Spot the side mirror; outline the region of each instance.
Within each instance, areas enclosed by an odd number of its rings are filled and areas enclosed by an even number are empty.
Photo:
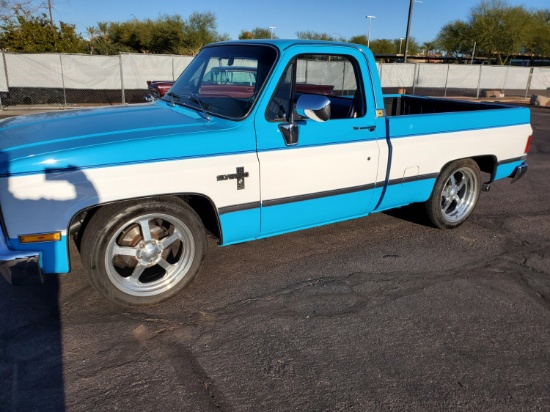
[[[302,117],[306,117],[317,122],[324,122],[330,119],[331,111],[331,102],[326,96],[318,95],[304,94],[298,98],[295,109],[297,114]],[[283,135],[286,146],[293,146],[298,143],[299,127],[300,124],[305,124],[305,121],[301,120],[294,120],[294,116],[292,113],[288,123],[280,124],[279,129]]]
[[[330,119],[331,113],[331,101],[325,96],[320,95],[304,94],[298,98],[296,105],[296,111],[300,116],[305,117],[317,122],[324,122]]]
[[[144,98],[147,102],[152,102],[150,103],[157,101],[155,100],[159,100],[152,95],[153,94],[147,94]]]

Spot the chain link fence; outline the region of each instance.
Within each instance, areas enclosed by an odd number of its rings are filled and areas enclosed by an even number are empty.
[[[450,64],[410,64],[394,63],[392,64],[382,64],[378,66],[384,93],[403,93],[439,97],[496,98],[509,97],[527,98],[532,94],[550,95],[550,67],[526,67]]]
[[[38,106],[67,107],[93,105],[107,105],[144,102],[144,98],[147,94],[147,80],[174,81],[193,58],[191,56],[128,54],[114,56],[57,54],[29,54],[3,53],[0,71],[0,102],[2,109],[17,106]]]
[[[192,60],[192,56],[128,54],[113,56],[58,54],[32,54],[2,53],[0,72],[0,108],[45,106],[52,107],[71,107],[91,105],[108,105],[144,102],[147,92],[147,80],[174,81]],[[412,63],[386,63],[377,65],[384,93],[404,93],[429,96],[478,98],[489,97],[528,97],[532,94],[550,95],[550,67],[531,67]],[[334,85],[343,90],[349,89],[351,65],[338,61],[324,62],[329,65],[334,77]],[[307,68],[299,66],[298,76],[315,76],[316,71],[326,76],[319,62],[308,61]],[[315,78],[308,78],[307,82],[315,83]]]

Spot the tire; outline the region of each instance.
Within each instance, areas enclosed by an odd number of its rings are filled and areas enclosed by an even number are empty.
[[[149,199],[142,201],[132,201],[105,206],[94,215],[85,229],[81,245],[81,259],[91,284],[102,295],[113,302],[123,306],[144,306],[156,304],[175,296],[190,284],[201,268],[207,248],[205,230],[199,217],[186,203],[175,197],[169,200]]]
[[[451,163],[444,167],[437,180],[433,191],[429,199],[426,204],[427,215],[431,222],[434,226],[443,229],[448,229],[457,227],[466,221],[476,206],[479,197],[481,186],[481,175],[479,167],[476,162],[470,159],[462,159]]]

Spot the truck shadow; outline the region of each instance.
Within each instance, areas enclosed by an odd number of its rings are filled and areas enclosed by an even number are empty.
[[[0,381],[0,410],[23,411],[65,411],[62,338],[59,302],[59,282],[57,276],[45,275],[46,283],[41,284],[38,276],[23,279],[23,284],[11,285],[2,278],[0,284]],[[35,193],[28,197],[15,196],[10,191],[8,180],[10,165],[10,155],[5,152],[0,152],[0,192],[4,217],[8,208],[19,216],[24,216],[32,229],[32,222],[42,222],[52,216],[57,216],[64,210],[97,197],[97,191],[83,171],[76,167],[70,167],[60,171],[44,170],[43,194]],[[61,186],[71,195],[65,198],[60,197],[54,190]]]
[[[416,203],[410,205],[395,209],[384,211],[383,213],[389,216],[403,220],[412,223],[420,225],[429,227],[433,227],[433,226],[427,216],[425,209],[425,205],[422,203]]]
[[[30,284],[15,286],[10,285],[1,278],[0,283],[0,308],[1,312],[0,333],[0,381],[0,405],[2,410],[23,411],[63,411],[65,407],[62,357],[61,324],[58,303],[59,285],[56,277],[52,277],[44,284]]]

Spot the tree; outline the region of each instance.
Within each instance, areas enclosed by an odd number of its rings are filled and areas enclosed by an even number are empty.
[[[531,55],[533,60],[535,56],[546,57],[550,56],[550,9],[546,10],[539,10],[534,12],[532,16],[532,24],[530,28],[530,32],[529,41],[526,42],[525,47],[525,51]]]
[[[446,54],[456,57],[462,56],[469,53],[473,48],[474,41],[469,24],[463,21],[457,20],[443,26],[440,30],[436,39],[436,41],[440,49],[446,52]]]
[[[527,11],[524,7],[511,7],[503,0],[483,0],[470,11],[467,21],[458,20],[444,25],[438,34],[437,41],[440,48],[448,54],[457,57],[471,54],[475,41],[477,48],[476,55],[483,55],[496,58],[499,64],[506,64],[514,54],[528,53],[532,56],[550,54],[550,10]]]
[[[389,39],[377,39],[370,41],[370,48],[373,54],[396,54],[398,50],[396,50],[395,45],[393,41]]]
[[[61,22],[59,27],[55,26],[52,29],[51,23],[45,14],[38,16],[16,14],[16,17],[5,21],[0,27],[1,31],[0,38],[0,48],[7,49],[11,51],[36,52],[51,52],[80,53],[86,51],[86,42],[75,31],[75,26]]]
[[[40,10],[44,8],[44,4],[38,4],[33,0],[0,0],[0,20],[3,22],[14,19],[19,15],[23,16],[28,17],[36,13]]]
[[[184,47],[190,54],[194,55],[205,45],[213,42],[227,39],[228,35],[221,35],[216,32],[216,18],[214,14],[210,12],[202,13],[195,12],[189,17],[184,26]]]
[[[350,43],[361,44],[366,46],[368,43],[368,37],[365,35],[355,35],[357,36],[352,36],[349,40]]]
[[[94,49],[95,37],[98,33],[98,31],[96,27],[94,26],[88,26],[90,27],[86,27],[86,32],[89,37],[89,48],[90,54],[93,54]]]
[[[134,19],[123,22],[98,22],[98,34],[93,43],[93,48],[97,54],[116,54],[122,52],[130,52],[164,54],[195,54],[205,45],[209,43],[228,39],[228,35],[220,35],[215,29],[215,16],[211,13],[193,13],[186,21],[179,15],[165,15],[154,20],[148,19],[142,20]]]
[[[472,10],[469,23],[473,39],[477,42],[481,49],[490,54],[495,56],[500,64],[505,65],[512,55],[520,53],[522,48],[529,40],[529,35],[531,19],[530,13],[523,7],[509,7],[504,0],[482,0],[480,4]]]
[[[263,28],[259,27],[257,27],[250,31],[246,31],[244,30],[240,32],[239,38],[240,40],[253,39],[270,39],[272,35],[272,33],[270,29]],[[274,38],[276,38],[275,35]]]
[[[314,40],[337,41],[341,41],[344,39],[337,37],[335,37],[327,33],[316,32],[312,31],[301,31],[296,33],[297,38],[303,40]]]
[[[438,51],[439,47],[437,41],[427,41],[422,44],[422,49],[428,56],[430,55],[434,55],[438,54],[439,50]]]
[[[239,35],[239,40],[247,40],[254,39],[254,36],[252,32],[244,30],[242,30]]]

